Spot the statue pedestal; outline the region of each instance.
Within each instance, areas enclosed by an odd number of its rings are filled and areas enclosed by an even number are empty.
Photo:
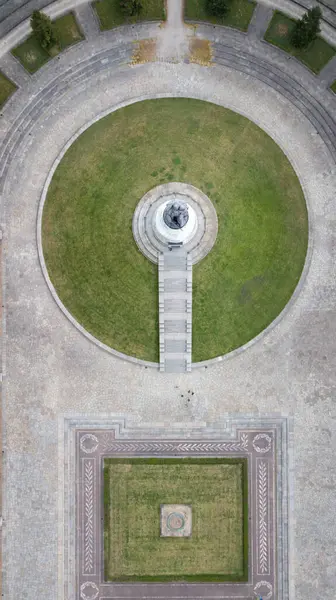
[[[159,255],[165,252],[169,246],[181,245],[186,253],[189,254],[192,264],[196,264],[209,253],[215,242],[217,234],[218,226],[216,211],[210,199],[200,190],[189,184],[176,182],[172,182],[155,187],[147,192],[138,203],[133,216],[132,228],[134,239],[140,250],[150,261],[157,264]],[[169,204],[175,204],[186,205],[188,212],[188,218],[184,226],[180,227],[178,222],[176,230],[166,224],[163,214]],[[179,220],[180,211],[176,207],[169,216],[173,222]]]
[[[196,212],[192,206],[188,202],[186,197],[179,196],[177,200],[181,201],[182,200],[187,206],[189,217],[185,225],[181,228],[176,228],[174,229],[168,226],[164,219],[164,212],[176,197],[175,194],[172,196],[168,196],[163,203],[159,205],[153,217],[152,225],[154,234],[156,238],[166,244],[173,243],[180,243],[184,245],[191,241],[198,229],[198,221]]]

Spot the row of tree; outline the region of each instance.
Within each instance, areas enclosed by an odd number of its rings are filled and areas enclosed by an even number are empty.
[[[320,31],[320,21],[322,13],[320,7],[315,7],[307,11],[300,20],[296,21],[295,27],[290,40],[295,48],[306,48],[317,36]],[[42,47],[47,49],[58,43],[56,32],[51,20],[48,16],[39,11],[34,11],[31,18],[31,27]],[[229,0],[207,0],[207,11],[212,15],[221,18],[225,16],[229,9]],[[134,16],[140,13],[142,9],[142,5],[141,0],[120,0],[120,7],[125,16]]]
[[[316,6],[305,13],[301,19],[296,21],[291,37],[292,44],[295,48],[302,49],[307,48],[311,42],[315,39],[320,31],[320,21],[322,14],[320,8]],[[218,18],[222,18],[225,17],[229,10],[230,6],[230,0],[206,0],[207,10],[209,14]]]
[[[40,11],[33,11],[30,21],[31,27],[42,48],[47,50],[58,44],[58,38],[56,30],[51,20],[47,15]],[[142,9],[142,4],[141,0],[120,0],[120,7],[125,16],[134,16],[140,13]]]
[[[301,49],[307,48],[311,42],[315,40],[320,31],[320,21],[322,14],[321,9],[317,6],[306,12],[301,19],[297,21],[291,37],[291,41],[294,47]]]
[[[33,31],[42,47],[46,49],[58,44],[57,33],[50,18],[47,15],[40,11],[34,11],[31,17],[30,22]],[[125,16],[131,17],[139,14],[142,9],[142,4],[141,0],[120,0],[120,7]]]
[[[47,15],[42,12],[38,11],[34,11],[31,17],[30,21],[31,27],[42,48],[47,49],[58,44],[57,34],[51,20]]]

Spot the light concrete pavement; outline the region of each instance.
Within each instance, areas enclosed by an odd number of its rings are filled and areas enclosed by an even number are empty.
[[[183,4],[182,0],[167,0],[167,21],[163,24],[158,36],[157,57],[159,61],[174,62],[181,62],[187,57],[188,51],[188,29],[184,24],[182,18]]]
[[[62,536],[64,524],[64,415],[94,420],[95,415],[128,414],[128,427],[157,422],[164,427],[178,422],[182,430],[192,423],[196,429],[205,423],[218,422],[226,413],[263,415],[270,414],[293,414],[295,460],[291,478],[296,502],[288,523],[291,534],[291,600],[315,600],[317,595],[326,600],[334,600],[336,585],[334,565],[336,466],[334,461],[336,405],[336,382],[334,359],[336,352],[335,159],[335,98],[305,67],[247,35],[201,26],[196,33],[214,42],[215,64],[210,69],[193,64],[160,62],[129,67],[134,39],[156,37],[160,26],[151,24],[102,34],[73,48],[45,66],[14,94],[4,109],[0,129],[4,143],[1,150],[1,224],[4,230],[5,278],[5,357],[3,362],[4,474],[3,524],[5,581],[4,598],[63,600],[65,587]],[[204,365],[186,374],[168,374],[124,361],[98,347],[79,332],[59,309],[49,291],[40,266],[37,247],[37,213],[45,182],[55,161],[69,140],[96,118],[125,104],[146,98],[165,97],[193,97],[223,105],[250,118],[274,138],[291,160],[303,188],[309,212],[310,242],[305,271],[296,297],[276,326],[242,352],[211,366]]]

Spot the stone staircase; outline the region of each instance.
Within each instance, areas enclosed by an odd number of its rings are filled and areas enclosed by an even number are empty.
[[[160,371],[179,373],[191,370],[192,313],[192,264],[190,255],[183,249],[174,247],[170,250],[168,249],[159,255],[159,333],[160,355]]]

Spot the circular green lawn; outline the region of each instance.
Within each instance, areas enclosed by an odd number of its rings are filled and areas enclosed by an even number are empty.
[[[104,343],[120,351],[144,359],[158,361],[158,299],[157,268],[139,252],[132,236],[132,216],[138,201],[152,187],[168,181],[189,182],[209,195],[217,211],[219,226],[217,241],[210,254],[193,269],[193,360],[198,361],[224,354],[242,345],[262,331],[282,310],[292,294],[302,271],[306,253],[308,233],[306,204],[298,179],[285,155],[267,134],[247,119],[231,111],[209,103],[188,99],[163,99],[140,102],[114,112],[87,129],[68,150],[53,176],[44,208],[42,225],[43,251],[50,277],[62,302],[85,328]]]

